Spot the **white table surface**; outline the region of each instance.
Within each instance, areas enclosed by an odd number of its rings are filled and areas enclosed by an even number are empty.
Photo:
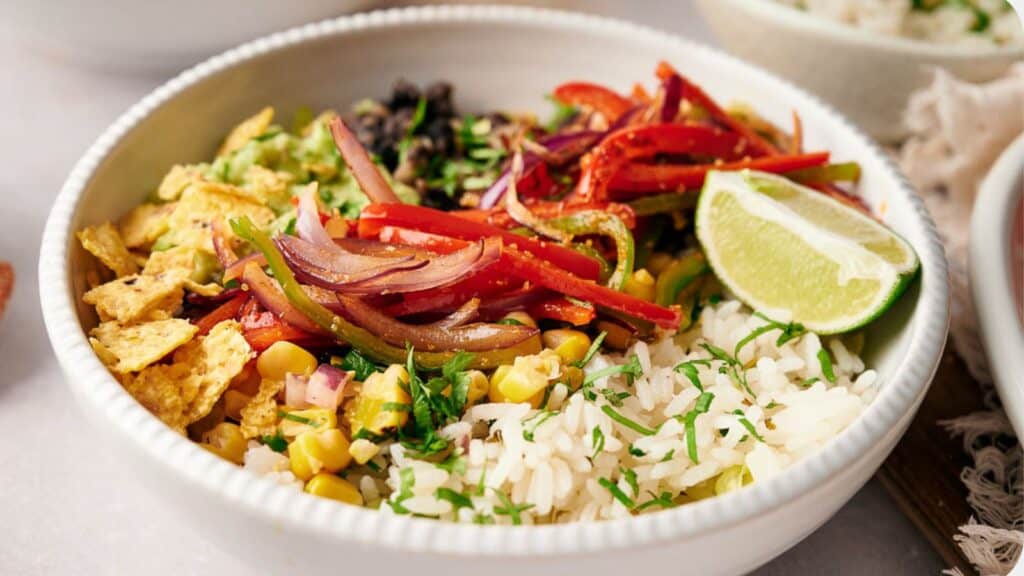
[[[160,83],[162,78],[119,75],[76,68],[51,52],[39,51],[32,42],[0,33],[0,110],[5,121],[0,139],[0,259],[12,260],[18,275],[14,298],[0,326],[0,563],[0,574],[218,574],[224,576],[261,573],[198,537],[165,508],[166,504],[122,468],[101,435],[83,419],[65,386],[42,326],[36,279],[38,245],[48,209],[70,167],[101,130],[131,104]],[[876,481],[872,481],[825,526],[787,553],[758,571],[758,575],[837,574],[939,574],[941,562]],[[625,17],[712,43],[690,2],[620,2],[608,1],[582,3],[587,10]]]

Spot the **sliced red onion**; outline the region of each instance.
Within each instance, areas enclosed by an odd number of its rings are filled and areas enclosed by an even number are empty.
[[[249,263],[253,263],[262,268],[267,265],[266,260],[262,253],[257,252],[236,260],[235,262],[225,267],[223,275],[222,282],[228,282],[240,278],[245,268]]]
[[[631,125],[642,117],[647,109],[647,105],[642,104],[638,104],[625,112],[612,124],[606,132],[601,135],[601,140],[614,132],[627,127]]]
[[[340,405],[344,397],[346,386],[350,378],[350,373],[341,370],[329,364],[321,364],[308,379],[308,384],[305,389],[305,401],[312,405],[332,410],[336,410]]]
[[[308,385],[309,381],[306,376],[289,373],[287,373],[285,380],[285,404],[290,407],[295,408],[306,408],[310,404],[307,400]]]
[[[436,253],[420,247],[395,244],[375,240],[345,237],[345,238],[333,238],[335,244],[352,253],[368,256],[385,257],[391,257],[412,256],[423,259],[435,258]]]
[[[398,346],[412,345],[417,351],[447,351],[462,350],[472,352],[481,352],[507,348],[520,343],[536,335],[539,330],[524,326],[478,323],[450,328],[440,328],[436,326],[407,324],[382,313],[356,298],[345,295],[338,295],[342,305],[341,315],[389,343]]]
[[[330,127],[336,146],[358,183],[360,188],[373,203],[400,203],[400,200],[385,180],[365,149],[355,136],[338,116],[330,121]]]
[[[520,179],[523,169],[523,154],[518,151],[514,154],[510,171],[510,177],[505,197],[505,210],[511,218],[521,225],[541,235],[555,240],[561,243],[569,243],[573,236],[558,228],[548,225],[534,214],[524,205],[519,200],[517,190],[517,183]]]
[[[245,267],[241,277],[242,282],[246,285],[263,307],[285,322],[299,329],[315,334],[323,334],[324,331],[290,303],[275,281],[268,276],[261,267],[253,263],[251,263]]]
[[[676,74],[671,74],[662,81],[662,103],[660,113],[660,122],[665,123],[674,122],[679,112],[683,89],[683,85],[681,77]]]
[[[456,310],[447,316],[428,325],[439,328],[452,328],[460,326],[469,322],[476,318],[479,312],[480,302],[480,298],[471,298]]]
[[[397,271],[422,268],[429,264],[427,260],[416,258],[410,255],[390,257],[368,256],[349,252],[332,242],[329,247],[314,244],[296,237],[280,234],[275,240],[277,246],[299,279],[328,288],[332,288],[360,282]]]
[[[550,291],[545,288],[538,286],[532,286],[518,289],[489,299],[485,302],[481,304],[479,311],[486,317],[493,317],[502,315],[510,311],[523,309],[530,305],[539,301],[550,295]]]
[[[219,219],[214,219],[211,224],[212,238],[215,253],[222,267],[226,269],[239,260],[231,245],[224,222]]]
[[[317,182],[312,182],[298,193],[298,203],[295,227],[296,234],[302,239],[313,244],[324,246],[333,245],[332,239],[324,227],[320,219],[319,208],[316,200],[317,188]]]
[[[443,287],[453,284],[494,264],[500,259],[502,248],[501,238],[496,237],[488,238],[448,254],[435,256],[429,260],[409,260],[410,263],[423,264],[415,267],[393,264],[389,266],[368,269],[361,275],[342,275],[317,265],[293,250],[301,240],[281,237],[278,244],[297,277],[306,282],[324,288],[348,294],[363,295],[407,293]],[[363,258],[373,258],[368,256],[357,256]]]

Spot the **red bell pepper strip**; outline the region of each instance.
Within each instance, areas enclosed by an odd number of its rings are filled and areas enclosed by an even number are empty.
[[[439,210],[406,204],[371,204],[363,209],[359,222],[359,233],[361,237],[373,237],[387,224],[467,240],[474,240],[497,236],[501,238],[506,246],[512,246],[546,261],[575,275],[588,279],[598,279],[601,265],[594,259],[559,245],[518,235],[484,223],[473,222]]]
[[[625,313],[638,318],[651,321],[667,329],[675,329],[680,325],[681,317],[678,308],[670,308],[661,306],[600,285],[590,280],[581,279],[538,258],[510,247],[503,252],[501,266],[511,274],[537,285],[543,286],[559,293]]]
[[[570,82],[558,86],[553,93],[554,98],[565,104],[589,107],[602,114],[608,122],[612,123],[632,107],[633,103],[626,98],[603,86],[585,82]]]
[[[198,319],[195,323],[199,330],[198,335],[206,335],[214,326],[223,321],[236,318],[243,306],[249,298],[248,294],[241,293],[223,303],[215,309]]]
[[[631,196],[650,192],[681,191],[698,188],[702,185],[707,172],[711,170],[731,171],[745,169],[751,169],[774,173],[783,173],[805,168],[824,165],[829,161],[829,152],[819,152],[800,155],[763,157],[720,164],[682,165],[665,164],[657,165],[632,163],[624,166],[613,178],[609,188],[614,192],[624,192]]]
[[[741,136],[750,143],[751,151],[761,155],[773,155],[778,153],[777,148],[759,135],[747,125],[732,117],[713,99],[697,85],[681,75],[665,61],[658,63],[657,75],[661,80],[673,75],[679,76],[683,85],[682,98],[703,108],[715,122],[722,124]]]
[[[255,297],[245,296],[245,300],[237,312],[237,316],[242,327],[243,335],[251,347],[257,352],[262,351],[277,341],[312,343],[323,341],[323,337],[308,333],[282,321],[271,312],[262,309]]]
[[[449,311],[457,308],[468,300],[475,297],[486,298],[502,293],[514,288],[522,282],[497,270],[493,269],[484,271],[451,286],[427,291],[404,294],[400,301],[382,308],[382,312],[393,317],[400,317],[438,310]]]
[[[659,154],[700,154],[728,160],[737,160],[747,156],[748,150],[747,140],[733,133],[715,127],[668,123],[632,126],[617,131],[610,135],[583,158],[581,175],[573,200],[577,202],[598,202],[606,200],[608,187],[614,175],[630,161],[653,157]]]
[[[594,210],[610,213],[620,218],[628,228],[633,229],[636,224],[635,215],[630,207],[626,204],[610,202],[591,203],[547,202],[536,202],[525,205],[537,218],[548,220],[565,216],[588,210]],[[452,212],[455,216],[478,222],[482,222],[505,229],[512,228],[520,225],[501,207],[488,210],[471,209]]]
[[[543,301],[529,307],[528,311],[531,317],[538,319],[547,319],[566,322],[576,326],[587,325],[596,318],[596,312],[594,307],[583,306],[575,304],[564,298],[555,298]]]
[[[467,241],[410,229],[388,225],[380,228],[377,234],[363,237],[369,239],[378,239],[382,242],[422,248],[440,254],[446,254],[454,252],[469,245]]]

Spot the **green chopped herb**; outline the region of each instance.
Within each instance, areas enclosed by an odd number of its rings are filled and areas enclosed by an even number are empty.
[[[410,466],[399,470],[399,481],[400,483],[398,495],[394,499],[387,502],[397,514],[408,514],[411,512],[401,504],[413,496],[412,488],[415,486],[415,471]]]
[[[426,116],[427,102],[427,98],[421,97],[418,101],[412,117],[405,133],[401,141],[399,142],[398,151],[400,158],[405,158],[412,144],[415,133],[422,124]]]
[[[449,488],[441,487],[435,491],[435,497],[439,500],[447,501],[452,504],[455,513],[457,514],[459,509],[463,508],[474,509],[474,506],[472,500],[466,496]]]
[[[602,477],[598,479],[598,483],[609,491],[616,500],[623,504],[626,508],[631,509],[635,508],[636,504],[631,498],[614,483],[606,478]]]
[[[536,429],[540,427],[546,421],[558,414],[556,411],[542,410],[523,421],[523,430],[522,434],[524,439],[531,442],[534,441],[534,436]]]
[[[618,374],[623,374],[627,377],[627,381],[631,386],[633,378],[643,375],[643,371],[636,354],[632,354],[626,363],[617,365],[609,366],[587,375],[584,380],[584,385],[591,384],[602,378],[609,377]]]
[[[724,363],[719,372],[729,375],[746,393],[752,397],[756,396],[750,387],[747,381],[744,368],[741,362],[735,357],[730,355],[722,349],[709,343],[705,342],[700,345],[714,358]]]
[[[836,377],[833,370],[833,366],[830,354],[829,354],[828,350],[823,347],[818,350],[817,356],[821,369],[822,374],[829,383],[836,383]]]
[[[633,456],[639,458],[646,456],[647,452],[644,451],[637,448],[631,443],[628,448],[628,453]]]
[[[798,384],[802,388],[807,388],[809,387],[819,380],[819,377],[814,376],[807,378]]]
[[[465,474],[466,468],[466,463],[464,458],[457,454],[454,453],[450,455],[443,461],[436,464],[437,468],[444,470],[450,474],[454,474],[461,475]]]
[[[716,305],[723,300],[723,296],[718,293],[714,293],[716,294],[711,294],[708,298],[708,302],[712,305]]]
[[[288,444],[284,437],[279,432],[273,435],[265,435],[261,437],[261,442],[275,452],[282,453],[288,448]]]
[[[591,345],[582,359],[573,363],[572,365],[578,368],[585,368],[600,349],[600,347],[607,335],[607,331],[602,331],[593,341]]]
[[[502,325],[525,326],[522,322],[514,318],[503,318],[494,323]]]
[[[679,373],[684,375],[699,391],[703,392],[704,390],[703,386],[700,381],[699,372],[697,366],[710,366],[710,361],[705,359],[697,359],[684,362],[677,365],[674,370]]]
[[[663,508],[672,508],[676,506],[675,502],[673,500],[671,493],[667,492],[662,492],[659,496],[652,492],[647,492],[651,495],[652,499],[637,506],[633,511],[640,512],[654,506],[659,506]]]
[[[624,416],[616,411],[610,405],[603,405],[601,408],[603,412],[616,422],[640,434],[648,436],[656,434],[656,430],[644,426]]]
[[[756,439],[761,442],[765,442],[765,438],[757,432],[755,427],[745,416],[744,412],[740,409],[736,409],[732,413],[738,416],[739,423]]]
[[[665,462],[669,461],[674,457],[675,453],[675,449],[669,449],[659,461],[660,462]]]
[[[300,416],[294,414],[279,410],[277,414],[279,418],[303,424],[310,425],[315,427],[319,426],[319,423],[315,423],[312,419]]]
[[[639,496],[639,485],[635,471],[629,468],[621,467],[619,469],[622,476],[630,487],[634,497]]]
[[[797,323],[781,323],[770,319],[759,312],[755,312],[754,315],[766,321],[768,323],[757,328],[738,342],[734,350],[734,356],[738,357],[741,349],[754,340],[762,334],[776,330],[782,330],[776,341],[776,345],[780,347],[786,343],[803,335],[807,332],[806,328],[801,324]]]
[[[613,390],[608,388],[600,389],[600,392],[611,405],[617,407],[621,407],[623,404],[623,400],[633,395],[628,392],[616,392]]]
[[[704,392],[697,400],[693,409],[685,415],[684,422],[688,455],[691,461],[695,464],[699,464],[696,442],[696,431],[695,427],[696,419],[699,415],[707,412],[714,398],[714,394],[709,392]]]
[[[605,437],[603,432],[599,426],[594,426],[591,437],[591,442],[593,449],[592,459],[596,458],[597,455],[603,451],[605,444]]]
[[[393,402],[386,402],[381,405],[381,411],[402,412],[409,412],[412,410],[412,406],[410,404]]]
[[[510,516],[513,525],[522,525],[521,513],[534,507],[534,504],[514,504],[506,494],[497,489],[493,489],[501,503],[501,507],[495,506],[493,509],[494,513],[498,515]]]
[[[495,524],[495,520],[493,516],[483,513],[476,513],[473,518],[473,523],[480,525],[491,525]]]
[[[382,367],[379,366],[354,349],[350,349],[343,358],[341,365],[341,369],[355,372],[355,380],[362,382],[366,380],[370,375],[376,372],[383,371]]]
[[[554,110],[552,116],[544,126],[546,132],[556,132],[564,124],[576,115],[579,112],[575,106],[563,103],[552,95],[549,95],[545,98],[554,106]]]
[[[373,471],[378,472],[383,468],[372,459],[367,461],[365,465]]]

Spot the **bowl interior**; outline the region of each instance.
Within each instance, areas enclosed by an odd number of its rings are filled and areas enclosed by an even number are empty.
[[[857,130],[816,100],[780,80],[713,51],[633,26],[564,14],[538,18],[536,11],[479,11],[471,18],[457,16],[429,21],[391,12],[351,18],[345,24],[327,23],[281,34],[200,65],[161,88],[120,122],[129,129],[118,139],[116,129],[105,136],[111,145],[79,190],[72,176],[59,201],[69,201],[70,219],[49,232],[67,251],[68,293],[57,294],[44,287],[43,304],[64,306],[68,297],[86,331],[96,320],[79,304],[85,276],[94,264],[75,242],[73,232],[85,225],[116,219],[151,193],[171,164],[211,159],[223,135],[239,120],[268,104],[276,107],[279,121],[286,125],[298,107],[343,109],[364,96],[383,96],[399,76],[420,83],[443,79],[454,83],[457,103],[463,113],[505,108],[547,114],[551,108],[544,98],[558,83],[575,79],[600,82],[625,92],[638,80],[652,87],[656,62],[666,59],[723,103],[746,101],[771,121],[786,127],[795,108],[802,116],[807,150],[829,149],[836,161],[855,160],[862,164],[863,176],[859,191],[869,206],[925,256],[922,277],[892,310],[868,328],[866,360],[880,372],[884,388],[878,398],[854,426],[859,439],[771,483],[728,496],[741,505],[725,508],[715,500],[693,504],[692,508],[716,513],[686,517],[732,523],[767,502],[778,503],[812,487],[811,482],[854,462],[865,449],[864,437],[880,442],[923,392],[942,340],[934,315],[945,315],[945,274],[931,225],[911,191],[888,160]],[[431,540],[431,546],[446,549],[475,550],[469,542]],[[602,531],[608,545],[625,545],[631,536]],[[488,539],[499,550],[511,550],[521,539],[505,542]],[[690,523],[661,535],[692,533],[698,524]],[[80,333],[63,343],[89,350]],[[550,541],[545,550],[570,544]],[[916,346],[914,361],[908,360],[908,348]],[[61,254],[44,246],[44,257]],[[50,330],[60,354],[61,338]],[[296,43],[305,34],[314,39]],[[918,306],[927,295],[929,306]]]

